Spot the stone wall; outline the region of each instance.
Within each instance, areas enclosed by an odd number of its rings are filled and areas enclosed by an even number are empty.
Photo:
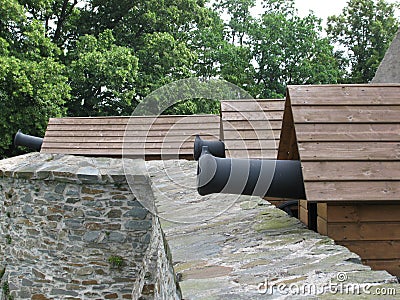
[[[388,49],[371,83],[400,83],[400,67],[399,63],[400,55],[400,28]]]
[[[170,258],[164,250],[167,246],[157,218],[144,208],[131,192],[124,176],[121,160],[104,158],[91,158],[57,155],[45,155],[37,153],[0,161],[0,264],[3,299],[8,299],[10,295],[16,299],[140,299],[180,299]],[[144,175],[132,174],[138,177],[143,194],[152,195],[149,180]]]

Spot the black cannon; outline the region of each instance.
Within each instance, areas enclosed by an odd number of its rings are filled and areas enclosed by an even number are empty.
[[[206,195],[216,193],[236,194],[291,199],[306,199],[302,173],[300,161],[292,160],[270,160],[248,159],[241,159],[219,158],[212,155],[207,146],[203,146],[201,154],[199,158],[197,176],[197,188],[200,195]]]
[[[208,151],[214,156],[218,157],[225,158],[225,144],[221,140],[217,141],[207,141],[203,140],[198,136],[200,135],[196,135],[194,143],[194,159],[197,161],[201,155],[203,146],[207,146],[208,147]]]
[[[43,142],[43,138],[33,136],[22,133],[19,129],[15,136],[14,141],[14,145],[15,147],[20,146],[24,146],[31,149],[38,151],[40,151]]]

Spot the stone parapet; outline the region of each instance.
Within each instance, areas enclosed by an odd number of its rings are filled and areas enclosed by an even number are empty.
[[[377,299],[380,295],[385,299],[399,299],[400,287],[396,278],[385,271],[375,271],[363,264],[359,256],[342,246],[338,245],[330,238],[309,230],[297,219],[289,216],[284,212],[259,197],[239,196],[222,194],[199,196],[196,190],[195,183],[197,163],[189,161],[149,161],[147,165],[152,181],[157,206],[161,217],[162,227],[171,250],[175,270],[178,274],[179,282],[184,299],[349,299]]]
[[[4,299],[9,295],[17,299],[139,299],[153,299],[155,291],[150,287],[159,286],[163,289],[161,293],[169,296],[177,294],[174,274],[170,262],[160,261],[168,258],[166,254],[158,251],[154,257],[154,249],[158,249],[162,239],[162,234],[158,219],[149,212],[132,193],[126,180],[121,159],[93,158],[35,153],[0,161],[0,260],[3,271],[1,281]],[[142,195],[152,196],[152,191],[147,176],[135,171],[135,161],[126,161],[132,166],[130,175],[135,177]],[[163,265],[170,277],[166,283],[161,282],[152,265]],[[155,278],[150,282],[146,281],[145,277]]]

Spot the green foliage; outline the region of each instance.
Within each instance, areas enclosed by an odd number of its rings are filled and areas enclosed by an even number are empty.
[[[6,281],[5,281],[2,286],[3,295],[5,296],[5,300],[13,300],[14,298],[14,297],[10,295],[10,290],[9,283]]]
[[[328,25],[327,32],[333,43],[337,43],[346,50],[343,62],[343,69],[349,70],[344,82],[355,83],[366,83],[372,80],[379,65],[399,26],[399,22],[394,16],[394,11],[398,4],[390,4],[383,0],[374,1],[372,0],[350,0],[339,16],[332,16],[328,18]]]
[[[78,40],[75,49],[69,53],[68,57],[71,61],[69,68],[69,74],[72,98],[67,104],[68,110],[68,114],[72,116],[89,116],[129,114],[132,110],[132,101],[135,91],[135,81],[137,74],[137,66],[138,60],[131,49],[115,45],[115,40],[110,30],[107,30],[100,34],[98,38],[90,35],[85,35]]]
[[[138,58],[138,77],[135,83],[134,99],[139,102],[150,93],[167,83],[193,75],[193,65],[197,58],[195,51],[188,47],[192,36],[189,32],[196,28],[205,13],[204,2],[196,0],[143,0],[134,2],[126,0],[100,1],[92,0],[82,12],[80,22],[83,26],[79,27],[80,34],[90,34],[97,36],[107,29],[112,30],[118,45],[132,49]]]
[[[195,53],[188,48],[184,42],[176,39],[172,34],[156,32],[157,33],[148,34],[143,37],[144,41],[144,45],[137,53],[139,60],[139,77],[136,85],[138,98],[143,98],[160,87],[173,81],[189,77],[192,75],[193,65],[196,59]]]
[[[33,135],[43,136],[49,117],[60,117],[63,113],[63,105],[68,98],[70,89],[67,83],[67,78],[63,75],[64,67],[50,58],[44,59],[40,62],[19,59],[12,56],[6,57],[0,55],[0,130],[2,137],[0,144],[0,156],[8,156],[14,153],[12,146],[12,138],[18,129]]]
[[[220,53],[221,76],[225,79],[240,86],[250,92],[255,98],[283,98],[287,84],[307,84],[336,83],[341,75],[338,62],[335,58],[332,47],[327,39],[321,37],[322,33],[321,20],[311,14],[303,18],[299,17],[292,1],[271,0],[263,2],[265,11],[259,18],[251,18],[249,11],[255,3],[248,0],[230,0],[222,3],[226,6],[231,19],[240,19],[247,24],[239,25],[230,21],[227,25],[238,37],[232,39],[232,43],[222,46]]]
[[[291,14],[276,13],[265,13],[262,17],[262,21],[255,26],[252,37],[255,41],[254,57],[258,65],[256,80],[257,84],[253,93],[260,97],[269,97],[284,96],[286,85],[293,84],[309,84],[336,83],[340,75],[337,63],[333,54],[333,47],[329,45],[328,40],[321,38],[320,20],[312,14],[303,18],[298,17],[295,13]]]
[[[3,17],[0,26],[5,30],[0,32],[0,133],[2,137],[0,144],[0,157],[7,157],[17,153],[12,146],[12,138],[18,129],[33,135],[43,136],[49,118],[62,116],[65,110],[62,105],[68,100],[70,89],[67,78],[64,74],[65,68],[55,57],[60,54],[59,49],[45,36],[44,31],[37,21],[28,22],[25,16],[23,7],[16,1],[9,1],[8,8],[12,13],[6,14],[1,7],[0,13]]]
[[[6,242],[7,244],[11,244],[12,243],[12,239],[10,235],[8,234],[4,237],[6,238]]]
[[[323,38],[321,20],[312,14],[300,18],[292,0],[264,0],[262,13],[258,16],[251,13],[257,0],[228,0],[214,1],[212,5],[203,0],[113,0],[109,1],[93,0],[1,0],[0,11],[0,135],[0,158],[20,154],[12,146],[12,138],[18,129],[32,135],[43,136],[49,117],[77,116],[129,115],[142,100],[164,85],[189,77],[198,77],[202,80],[223,79],[242,88],[256,98],[283,97],[287,84],[312,84],[346,82],[367,82],[371,79],[399,25],[394,15],[395,4],[389,4],[382,0],[349,0],[348,5],[339,16],[331,16],[328,23],[328,38]],[[218,113],[218,100],[239,96],[220,86],[212,86],[212,94],[208,93],[210,86],[200,86],[196,93],[189,91],[183,95],[170,95],[166,98],[177,97],[182,101],[163,111],[169,114]],[[153,106],[149,110],[164,107],[168,101],[163,96],[153,96]]]
[[[124,264],[124,260],[123,257],[115,255],[108,257],[108,262],[110,263],[111,267],[120,269],[121,268],[122,268]]]
[[[8,282],[4,282],[2,287],[3,293],[6,297],[9,295],[10,291]]]

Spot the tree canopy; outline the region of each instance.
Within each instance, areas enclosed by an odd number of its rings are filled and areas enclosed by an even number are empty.
[[[398,27],[399,23],[395,16],[396,5],[380,0],[350,0],[340,15],[330,17],[325,33],[320,19],[312,13],[301,18],[294,6],[294,0],[264,0],[261,14],[255,15],[257,0],[223,0],[208,2],[204,0],[107,0],[0,0],[0,113],[1,127],[0,158],[16,154],[12,147],[12,137],[18,129],[30,134],[43,136],[49,117],[77,116],[130,115],[137,105],[152,92],[166,84],[189,77],[199,77],[203,79],[223,79],[242,88],[256,98],[284,97],[286,84],[310,84],[352,82],[367,82],[371,79]],[[217,112],[218,106],[213,99],[190,99],[166,110],[165,113],[184,114]]]
[[[364,83],[372,80],[380,63],[384,56],[399,27],[399,22],[395,17],[395,9],[399,8],[398,4],[390,4],[383,0],[349,0],[346,6],[340,15],[329,17],[327,31],[332,43],[338,43],[344,51],[338,55],[344,58],[344,67],[347,72],[345,79],[346,82],[355,83]]]

